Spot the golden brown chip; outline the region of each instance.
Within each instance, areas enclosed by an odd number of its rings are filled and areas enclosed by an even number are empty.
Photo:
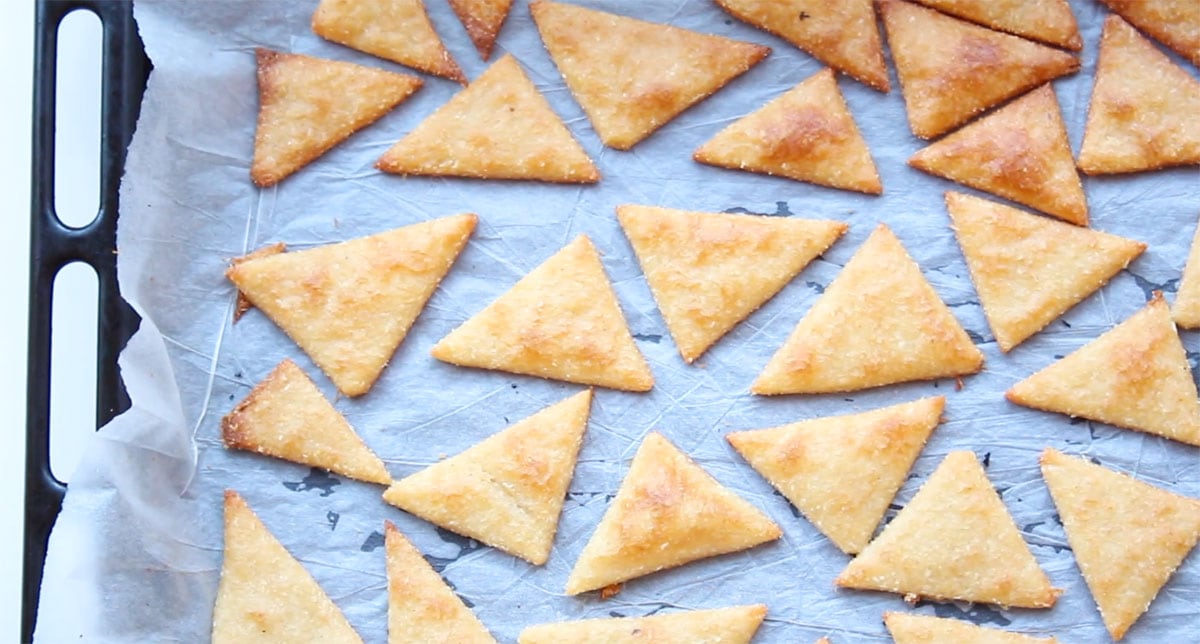
[[[318,36],[354,49],[466,85],[466,80],[459,67],[444,46],[428,18],[423,0],[321,0],[312,17],[312,29]]]
[[[1200,81],[1177,65],[1121,18],[1111,15],[1105,21],[1087,121],[1078,161],[1079,168],[1089,174],[1127,173],[1200,163]]]
[[[247,450],[327,470],[360,480],[387,485],[392,480],[381,460],[366,446],[340,413],[336,411],[302,370],[290,360],[285,359],[228,414],[222,420],[222,438],[226,448]]]
[[[857,414],[813,419],[773,428],[730,433],[726,438],[739,453],[825,535],[847,554],[859,553],[868,543],[931,433],[938,423],[945,403],[945,397],[934,397]]]
[[[476,48],[485,61],[489,58],[499,31],[508,15],[513,0],[449,0],[449,4],[463,25]]]
[[[227,489],[224,496],[225,530],[224,556],[213,614],[212,643],[227,644],[296,642],[363,643],[337,607],[307,571],[281,545],[236,492]]]
[[[669,330],[685,361],[691,363],[727,332],[781,290],[800,271],[836,241],[848,227],[840,222],[719,213],[705,213],[636,205],[624,205],[617,208],[618,219],[633,248]]]
[[[979,372],[984,357],[921,273],[920,269],[887,226],[881,223],[799,323],[750,388],[753,393],[764,395],[853,391],[895,383],[957,376]]]
[[[884,613],[884,623],[897,644],[1057,644],[1057,638],[1043,638],[979,626],[965,621],[928,616],[895,612]]]
[[[637,452],[616,495],[581,554],[567,581],[566,593],[575,595],[704,558],[743,550],[778,538],[782,534],[778,526],[762,512],[724,487],[660,434],[653,432],[647,435]]]
[[[950,192],[945,197],[951,221],[985,314],[1002,351],[1009,351],[1104,285],[1146,249],[1144,243],[1090,229],[1073,226],[969,195]]]
[[[1192,0],[1099,0],[1127,21],[1177,52],[1200,68],[1200,4]]]
[[[1184,349],[1161,293],[1157,293],[1148,305],[1125,321],[1069,355],[1014,385],[1006,394],[1007,400],[1027,407],[1079,417],[1158,435],[1200,447],[1200,402]]]
[[[1075,51],[1082,50],[1082,41],[1075,17],[1071,10],[1068,0],[913,0],[919,3],[965,20],[998,30]]]
[[[962,21],[923,7],[899,0],[880,0],[880,7],[906,105],[910,127],[918,137],[929,139],[951,130],[985,109],[1079,68],[1079,61],[1070,54],[1014,36]]]
[[[1148,608],[1159,591],[1200,539],[1200,500],[1180,496],[1079,458],[1069,457],[1048,447],[1041,456],[1042,473],[1061,518],[1072,551],[1109,632],[1118,641]]]
[[[549,557],[561,510],[572,475],[590,410],[591,391],[587,390],[540,411],[462,452],[392,484],[382,495],[385,501],[444,528],[472,538],[539,565],[544,564]]]
[[[767,47],[556,2],[534,1],[529,8],[548,52],[605,146],[627,150],[691,106],[698,103],[762,60],[771,51]]]
[[[828,65],[880,91],[889,92],[890,84],[882,52],[882,45],[876,22],[873,0],[714,0],[717,4],[736,18],[781,37]]]
[[[959,600],[995,604],[1006,607],[1051,608],[1061,591],[1052,587],[1022,538],[1015,524],[972,451],[951,452],[904,508],[887,524],[882,533],[851,561],[834,582],[841,587],[901,593],[906,599]]]
[[[1178,286],[1178,290],[1172,310],[1174,320],[1179,327],[1190,329],[1200,328],[1200,225],[1194,234],[1188,259]]]
[[[380,169],[394,174],[529,180],[566,183],[595,183],[601,177],[592,161],[511,55],[505,55],[462,91],[428,117],[384,154],[375,165]]]
[[[1088,209],[1082,185],[1076,169],[1057,99],[1051,86],[1047,84],[917,152],[909,160],[909,165],[926,172],[1012,200],[1077,225],[1088,225]]]
[[[526,627],[518,637],[518,644],[688,644],[701,643],[707,644],[749,644],[767,612],[767,606],[759,604],[715,609],[685,611],[665,614],[656,614],[644,617],[602,618],[542,624]]]
[[[879,176],[866,144],[847,107],[832,71],[826,68],[765,105],[728,126],[696,150],[693,157],[696,161],[715,166],[786,177],[832,187],[874,194],[883,192]]]
[[[422,86],[419,78],[349,63],[260,49],[256,50],[259,108],[250,176],[259,187],[271,186],[303,167],[357,131],[377,120]]]
[[[654,386],[653,377],[645,360],[635,344],[595,248],[586,236],[581,235],[516,283],[511,289],[438,342],[432,349],[433,358],[461,366],[491,369],[629,391],[648,391]]]
[[[286,245],[283,243],[275,243],[260,248],[244,256],[231,260],[231,265],[236,265],[246,261],[274,255],[282,253],[286,251]],[[242,292],[238,291],[233,316],[233,323],[237,323],[246,312],[253,308],[253,304],[250,301]]]
[[[356,396],[368,392],[470,237],[478,218],[473,214],[463,214],[428,221],[361,238],[306,250],[284,253],[236,263],[225,273],[238,289],[303,349],[345,395]]]

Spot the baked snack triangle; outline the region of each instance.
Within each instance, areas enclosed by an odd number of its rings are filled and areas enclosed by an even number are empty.
[[[549,557],[562,508],[589,416],[591,391],[586,390],[540,411],[458,454],[393,483],[382,495],[386,502],[453,532],[472,538],[538,565],[544,564]]]
[[[573,595],[602,588],[651,573],[708,557],[744,550],[781,537],[781,529],[762,512],[724,487],[659,433],[650,432],[634,456],[630,469],[592,536],[581,553],[566,583],[566,594]]]
[[[386,566],[388,582],[388,644],[421,644],[434,643],[457,644],[497,644],[495,640],[474,614],[445,582],[416,548],[391,522],[387,521],[385,525]]]
[[[499,31],[508,15],[513,0],[449,0],[449,4],[463,25],[481,57],[485,60],[489,58]]]
[[[950,452],[912,499],[883,530],[836,578],[835,583],[842,587],[891,592],[904,595],[906,599],[957,600],[995,604],[1006,607],[1047,608],[1053,606],[1061,590],[1053,588],[1020,535],[1015,524],[972,451]]]
[[[359,480],[387,485],[392,480],[381,460],[366,446],[341,414],[329,403],[316,386],[293,361],[285,359],[251,391],[249,395],[221,420],[222,438],[225,448],[246,450],[326,470]]]
[[[891,406],[857,414],[817,418],[772,428],[731,433],[725,437],[740,455],[839,548],[848,554],[858,553],[867,545],[933,430],[939,423],[946,399],[939,396]]]
[[[714,609],[707,609],[655,614],[643,617],[602,618],[542,624],[526,627],[518,637],[518,644],[593,644],[601,642],[608,644],[690,644],[701,642],[708,644],[749,644],[768,611],[766,606],[760,604]]]
[[[345,395],[358,396],[369,390],[456,259],[476,226],[477,218],[474,214],[462,214],[423,222],[364,237],[305,250],[288,252],[236,263],[225,273],[245,297],[264,313],[303,349]]]
[[[1146,249],[1145,243],[1048,219],[1001,204],[960,193],[948,192],[945,197],[953,229],[963,253],[986,317],[1001,350],[1007,352],[1037,332],[1104,285]]]
[[[420,78],[354,64],[258,48],[256,53],[259,107],[250,174],[252,181],[260,187],[270,187],[303,167],[357,131],[377,120],[422,86]]]
[[[1082,50],[1082,40],[1075,17],[1067,0],[913,0],[918,3],[968,21],[1001,31],[1074,51]]]
[[[338,608],[297,560],[290,555],[235,491],[227,490],[224,495],[224,555],[213,615],[212,643],[217,644],[238,644],[246,642],[299,642],[362,643],[361,639]]]
[[[1147,609],[1159,591],[1200,539],[1200,500],[1181,496],[1079,458],[1067,456],[1048,447],[1040,458],[1042,473],[1060,516],[1070,545],[1083,576],[1097,604],[1107,629],[1114,640],[1120,640]]]
[[[983,366],[983,356],[889,228],[881,223],[800,321],[751,386],[751,392],[761,395],[844,392],[903,382],[959,376],[978,372]]]
[[[890,91],[890,83],[882,51],[882,44],[877,25],[873,0],[843,0],[836,2],[821,0],[715,0],[716,4],[738,19],[783,38],[828,65],[875,89],[885,92]]]
[[[1200,402],[1184,349],[1161,293],[1157,293],[1148,305],[1117,326],[1065,357],[1012,386],[1005,395],[1008,400],[1027,407],[1079,417],[1158,435],[1200,447]]]
[[[546,49],[605,146],[627,150],[691,106],[703,100],[762,60],[771,50],[763,46],[557,2],[537,1],[530,3],[531,12]]]
[[[1200,67],[1200,4],[1186,0],[1151,2],[1143,0],[1099,0],[1107,7],[1133,25]]]
[[[776,294],[810,262],[830,247],[849,227],[841,222],[720,213],[706,213],[637,205],[617,206],[617,217],[632,246],[668,328],[685,362],[691,363],[741,321]]]
[[[318,36],[345,46],[431,74],[466,84],[466,80],[456,62],[445,48],[428,17],[423,0],[321,0],[312,17],[312,29]]]
[[[896,644],[925,644],[948,643],[990,644],[1057,644],[1057,638],[1042,638],[980,626],[961,620],[895,612],[885,612],[884,623]]]
[[[1188,258],[1181,277],[1172,310],[1173,319],[1179,327],[1190,329],[1200,328],[1200,224],[1194,234]]]
[[[433,358],[461,366],[489,369],[629,391],[649,391],[653,386],[653,376],[629,331],[615,294],[606,276],[596,249],[585,235],[581,235],[517,282],[511,289],[438,342],[432,349]]]
[[[1111,15],[1105,21],[1083,140],[1078,159],[1080,169],[1089,174],[1127,173],[1200,163],[1200,118],[1200,81],[1177,65],[1121,18]]]
[[[393,174],[527,180],[566,183],[595,183],[601,177],[592,161],[511,55],[504,55],[467,87],[435,111],[389,149],[375,164],[379,169]]]
[[[873,194],[882,194],[882,186],[869,150],[851,115],[839,89],[833,71],[826,68],[763,106],[726,127],[697,149],[692,156],[698,162],[725,168],[785,177],[831,187]]]
[[[1079,68],[1079,60],[1070,54],[1014,36],[969,23],[902,0],[880,0],[879,4],[906,106],[910,127],[916,136],[926,139],[938,136],[965,122],[981,111]]]
[[[1077,172],[1056,96],[1051,86],[1047,84],[918,151],[908,161],[909,165],[925,172],[1012,200],[1077,225],[1088,225],[1088,208],[1081,181]]]

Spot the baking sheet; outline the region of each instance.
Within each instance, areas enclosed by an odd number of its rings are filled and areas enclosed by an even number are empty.
[[[385,641],[386,607],[382,531],[385,518],[396,522],[501,641],[514,641],[522,626],[547,621],[765,602],[771,609],[756,642],[887,641],[880,614],[907,608],[896,595],[835,590],[831,582],[848,560],[730,450],[725,433],[831,414],[852,413],[928,395],[947,395],[946,413],[888,515],[906,502],[948,451],[969,448],[980,456],[1033,552],[1063,596],[1052,611],[1004,610],[958,603],[922,605],[915,610],[1085,643],[1107,639],[1039,475],[1035,457],[1046,445],[1091,458],[1177,492],[1200,497],[1198,451],[1159,438],[1020,408],[1002,400],[1009,385],[1078,347],[1141,307],[1155,288],[1173,293],[1200,209],[1200,178],[1195,167],[1124,177],[1084,180],[1095,228],[1144,240],[1151,248],[1111,284],[1006,356],[992,340],[943,209],[942,193],[955,185],[909,169],[904,161],[923,144],[907,130],[899,89],[884,96],[842,76],[838,81],[878,165],[886,194],[872,197],[695,164],[690,152],[727,124],[818,71],[822,65],[784,42],[732,19],[709,2],[580,3],[769,45],[775,52],[755,68],[627,153],[604,149],[545,53],[523,2],[514,7],[492,59],[512,51],[596,162],[605,178],[595,187],[387,176],[372,165],[389,146],[461,88],[434,77],[407,103],[273,189],[257,190],[247,178],[256,110],[253,48],[263,46],[404,71],[400,67],[318,39],[307,27],[316,1],[140,1],[134,11],[154,69],[127,164],[118,240],[121,291],[144,319],[121,360],[134,408],[97,433],[71,483],[50,547],[36,638],[43,642],[205,641],[221,562],[221,490],[236,488],[287,548],[303,562],[368,642]],[[334,403],[399,479],[577,391],[578,386],[449,366],[429,357],[430,346],[579,233],[591,235],[658,384],[648,395],[597,390],[591,419],[549,563],[541,568],[439,529],[382,503],[379,487],[220,447],[219,419],[283,358],[295,359],[331,398],[335,389],[294,344],[257,311],[231,326],[234,292],[222,274],[230,258],[279,240],[298,250],[464,211],[481,215],[475,235],[369,395]],[[986,367],[958,392],[950,379],[843,395],[760,398],[747,393],[754,376],[878,222],[890,224],[987,357]],[[851,229],[829,252],[691,367],[679,358],[613,213],[622,203],[845,220]],[[650,429],[662,432],[717,478],[778,521],[785,535],[774,543],[631,581],[614,599],[562,596],[566,575],[617,488],[641,439]],[[1181,641],[1200,630],[1200,558],[1184,564],[1125,641]],[[1075,151],[1080,143],[1103,13],[1096,2],[1073,2],[1086,41],[1080,73],[1054,83]],[[431,18],[469,78],[486,68],[443,0],[429,0]],[[1183,333],[1193,368],[1200,357],[1196,334]]]

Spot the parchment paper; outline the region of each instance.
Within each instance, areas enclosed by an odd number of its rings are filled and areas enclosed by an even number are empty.
[[[247,179],[256,112],[255,45],[402,70],[397,66],[318,39],[308,28],[315,2],[145,1],[136,5],[137,21],[154,66],[123,184],[119,238],[121,291],[144,319],[121,360],[135,407],[96,434],[72,482],[51,543],[38,627],[40,642],[206,641],[221,560],[221,490],[238,489],[283,544],[302,561],[369,643],[386,640],[383,520],[396,521],[501,641],[514,641],[522,626],[547,621],[765,602],[771,610],[756,642],[809,642],[828,633],[834,642],[885,641],[881,612],[907,609],[896,595],[835,590],[831,581],[848,561],[725,444],[725,433],[825,415],[851,413],[938,393],[948,396],[947,411],[888,516],[905,503],[949,450],[975,450],[1040,563],[1064,594],[1052,611],[1001,610],[964,604],[922,604],[916,612],[962,618],[1075,642],[1108,641],[1039,474],[1035,458],[1046,445],[1088,457],[1179,493],[1200,497],[1198,450],[1147,435],[1017,407],[1002,400],[1006,387],[1080,346],[1143,306],[1154,288],[1173,294],[1200,209],[1200,175],[1191,168],[1085,181],[1095,228],[1143,240],[1151,247],[1129,270],[1009,355],[1001,355],[989,332],[943,209],[942,191],[961,188],[910,169],[904,161],[923,144],[908,133],[898,84],[885,96],[842,76],[839,83],[879,166],[886,194],[872,197],[695,164],[690,152],[721,128],[818,71],[822,65],[785,42],[735,21],[706,1],[607,2],[609,10],[770,45],[775,52],[764,62],[627,153],[604,149],[542,48],[524,2],[514,7],[492,60],[511,51],[599,165],[604,181],[594,186],[394,177],[375,171],[372,163],[394,142],[461,88],[433,77],[411,100],[275,188],[259,191]],[[335,389],[298,348],[258,311],[231,326],[234,291],[222,275],[229,259],[272,241],[303,249],[468,210],[481,215],[477,232],[369,395],[334,403],[399,479],[579,390],[578,386],[445,365],[428,356],[433,344],[579,233],[592,236],[658,384],[648,395],[599,390],[549,564],[539,568],[419,520],[382,503],[379,487],[220,447],[218,420],[285,356],[296,360],[331,398]],[[835,396],[754,397],[747,386],[878,221],[892,226],[936,289],[986,353],[986,368],[958,391],[948,379]],[[825,255],[691,367],[680,360],[613,211],[621,202],[845,220],[851,231]],[[773,517],[786,533],[776,543],[634,580],[614,599],[562,596],[566,576],[615,492],[643,435],[660,430],[715,477]],[[1200,631],[1200,557],[1190,557],[1127,638],[1130,643],[1194,641]],[[1054,83],[1075,150],[1082,135],[1103,12],[1095,2],[1072,3],[1085,35],[1082,72]],[[443,0],[429,0],[431,19],[470,78],[486,69]],[[1182,334],[1189,351],[1197,350],[1196,334]]]

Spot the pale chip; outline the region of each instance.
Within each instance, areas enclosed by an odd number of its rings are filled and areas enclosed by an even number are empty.
[[[1200,328],[1200,225],[1194,234],[1188,258],[1181,277],[1172,310],[1174,320],[1178,326],[1188,329]]]
[[[542,624],[526,627],[518,636],[518,644],[695,644],[749,644],[768,611],[766,606],[760,604],[714,609],[694,610],[669,613],[659,613],[644,617],[600,618]]]
[[[449,0],[449,4],[463,25],[481,57],[486,61],[489,57],[499,32],[511,8],[512,0]]]
[[[1075,17],[1067,0],[914,0],[919,3],[965,20],[997,30],[1075,51],[1082,50],[1082,40]]]
[[[1099,0],[1127,21],[1177,52],[1200,68],[1200,4],[1191,0]]]
[[[345,46],[431,74],[466,84],[466,80],[457,64],[446,49],[429,20],[423,0],[321,0],[312,17],[312,29],[318,36]]]
[[[980,626],[961,620],[895,612],[885,612],[884,623],[897,644],[1057,644],[1057,638],[1042,638]]]

